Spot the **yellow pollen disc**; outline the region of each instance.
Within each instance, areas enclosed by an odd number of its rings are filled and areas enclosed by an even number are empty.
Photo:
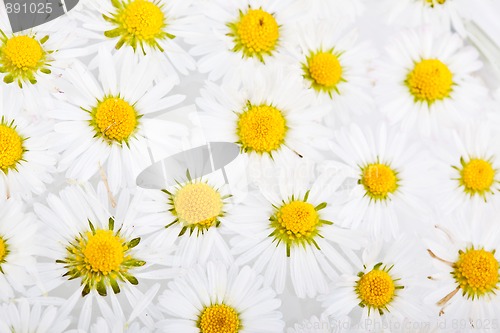
[[[395,192],[398,186],[398,182],[396,174],[390,167],[384,164],[377,163],[375,164],[371,164],[363,169],[361,183],[363,184],[366,191],[369,196],[375,199],[383,199],[387,198],[388,194]]]
[[[302,201],[293,201],[280,208],[277,214],[278,221],[288,234],[299,238],[301,237],[310,235],[316,228],[319,221],[319,215],[312,204]]]
[[[155,4],[149,1],[143,0],[136,0],[126,5],[119,19],[123,28],[127,30],[129,34],[140,40],[145,40],[145,41],[153,39],[158,35],[162,33],[162,29],[164,25],[164,15],[161,9]]]
[[[14,167],[23,157],[23,140],[16,131],[15,129],[4,124],[0,124],[0,169],[5,172],[9,169]]]
[[[113,271],[120,271],[120,266],[124,259],[124,252],[126,249],[123,244],[123,239],[113,234],[113,231],[109,230],[96,230],[95,234],[88,233],[88,241],[83,251],[85,263],[88,265],[90,270],[94,272],[99,272],[106,275]]]
[[[237,26],[237,32],[239,39],[245,50],[250,55],[263,53],[267,53],[273,50],[276,46],[279,36],[279,27],[273,15],[261,9],[250,9],[246,14],[242,16]]]
[[[436,4],[440,4],[441,5],[445,3],[447,1],[445,0],[423,0],[427,3],[432,7]]]
[[[321,52],[312,56],[308,61],[308,67],[310,75],[316,84],[323,86],[327,88],[333,88],[340,82],[342,73],[342,68],[337,56],[329,52]]]
[[[265,105],[259,106],[252,106],[239,116],[237,134],[245,151],[254,151],[260,153],[269,153],[280,148],[284,141],[287,129],[286,125],[286,121],[282,113],[274,107]]]
[[[218,304],[205,308],[200,317],[199,322],[200,333],[237,333],[240,328],[240,322],[238,314],[233,308],[228,306],[224,304]]]
[[[12,66],[25,71],[30,71],[37,68],[43,56],[43,50],[39,42],[33,38],[26,36],[16,36],[7,40],[2,50],[4,57],[7,67]]]
[[[209,227],[214,224],[222,211],[223,202],[219,192],[209,185],[205,183],[192,183],[184,186],[177,191],[173,201],[176,214],[180,221],[187,223],[189,225],[197,224],[202,226]]]
[[[473,192],[482,192],[486,191],[490,189],[494,182],[495,172],[491,163],[482,159],[472,159],[467,163],[465,164],[461,172],[462,182],[466,189]]]
[[[1,236],[0,239],[0,262],[2,262],[4,261],[7,254],[7,251],[6,244],[3,238]]]
[[[396,287],[393,280],[389,274],[382,270],[375,269],[363,275],[357,283],[357,290],[358,296],[364,305],[375,308],[384,308],[390,303],[394,296]]]
[[[499,281],[499,264],[495,257],[493,252],[486,251],[483,249],[470,249],[464,252],[460,250],[459,255],[459,259],[454,265],[454,270],[453,274],[457,282],[463,290],[469,297],[473,297],[477,295],[481,295],[488,292],[491,292],[496,289]]]
[[[453,82],[453,75],[447,66],[438,59],[427,59],[421,61],[415,65],[414,69],[407,75],[406,83],[409,88],[410,92],[415,98],[416,100],[425,101],[429,103],[449,97],[452,90]]]
[[[120,98],[110,97],[99,103],[93,115],[95,124],[100,134],[110,140],[121,142],[128,139],[137,127],[137,114],[134,108],[127,102]]]

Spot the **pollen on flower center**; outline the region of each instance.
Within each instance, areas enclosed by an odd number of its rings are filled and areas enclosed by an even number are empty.
[[[154,39],[157,35],[161,33],[164,25],[164,15],[160,8],[155,4],[149,1],[143,0],[135,0],[125,6],[125,7],[120,17],[124,30],[125,28],[129,34],[134,36],[139,39],[146,40]]]
[[[99,272],[106,275],[113,271],[119,271],[121,265],[124,259],[124,250],[126,250],[122,244],[123,240],[119,237],[114,235],[111,230],[97,230],[95,234],[88,234],[88,241],[83,252],[85,258],[84,261],[89,266],[88,269],[94,272]]]
[[[93,119],[92,120],[98,134],[109,140],[113,140],[119,142],[126,141],[134,132],[137,127],[138,121],[138,116],[133,106],[121,98],[117,97],[109,97],[100,102],[99,102],[97,107],[93,109],[91,114]]]
[[[208,184],[199,182],[201,183],[190,183],[179,189],[175,195],[173,200],[175,212],[180,221],[187,223],[189,225],[200,225],[206,227],[212,226],[216,221],[222,211],[223,203],[220,193]]]
[[[464,165],[461,173],[461,177],[462,182],[466,189],[474,193],[479,193],[490,190],[490,189],[494,182],[495,171],[491,163],[485,160],[481,159],[472,159]]]
[[[290,236],[299,238],[305,236],[310,236],[315,229],[319,221],[319,215],[312,204],[301,201],[293,201],[281,207],[276,214],[278,221],[286,233]]]
[[[263,62],[263,54],[271,55],[273,50],[276,48],[280,34],[279,26],[273,15],[261,9],[249,9],[246,13],[240,12],[239,22],[233,23],[228,24],[232,32],[227,35],[234,37],[235,46],[233,51],[242,51],[245,56],[250,57],[256,57]]]
[[[198,325],[201,333],[238,333],[240,329],[240,321],[238,313],[231,307],[224,304],[216,304],[205,308],[201,314],[199,318]]]
[[[251,105],[248,109],[239,115],[237,126],[237,135],[239,136],[240,142],[244,151],[254,151],[258,153],[270,153],[281,147],[284,142],[287,129],[286,120],[282,112],[273,106],[265,105],[255,106]]]
[[[378,200],[382,199],[386,199],[390,193],[394,193],[398,186],[398,181],[396,172],[388,166],[384,164],[378,163],[370,164],[362,169],[362,177],[360,182],[364,187],[368,195],[372,198]]]
[[[474,299],[476,297],[481,296],[487,293],[493,293],[498,288],[499,278],[499,263],[494,255],[495,251],[487,251],[483,249],[476,249],[472,248],[465,251],[459,251],[459,258],[453,265],[454,270],[452,273],[457,283],[463,291],[463,294]]]
[[[332,88],[336,86],[340,81],[342,76],[342,69],[341,65],[337,56],[330,52],[320,52],[315,54],[308,58],[308,68],[309,74],[314,82],[318,85],[322,86],[326,88]]]
[[[5,173],[10,169],[15,168],[17,163],[22,159],[24,151],[23,144],[23,140],[13,127],[9,126],[2,121],[0,125],[0,169]]]
[[[120,236],[120,229],[116,232],[113,231],[114,225],[114,217],[109,219],[109,229],[96,229],[89,219],[90,231],[80,232],[78,236],[66,246],[67,254],[65,258],[56,260],[56,263],[63,264],[67,271],[64,275],[71,279],[80,278],[83,286],[82,296],[86,296],[93,289],[97,290],[100,296],[107,296],[107,288],[111,287],[114,293],[120,293],[119,281],[123,282],[127,281],[134,285],[138,285],[138,280],[128,272],[133,268],[145,265],[145,262],[134,258],[130,255],[130,251],[139,244],[140,238],[133,239],[128,242]]]
[[[7,246],[6,242],[4,241],[3,237],[0,237],[0,263],[5,262],[5,259],[8,253]]]
[[[446,3],[446,0],[423,0],[432,7],[434,7],[434,5],[438,4],[442,5],[442,4]]]
[[[362,305],[380,309],[380,308],[384,308],[391,302],[394,297],[396,288],[394,281],[387,271],[377,269],[373,269],[373,270],[361,276],[356,285],[356,291],[360,300]]]
[[[33,38],[22,35],[21,36],[11,37],[6,43],[2,50],[2,53],[6,62],[24,71],[30,70],[34,70],[38,65],[43,56],[43,50],[39,42]]]
[[[416,100],[431,103],[448,97],[452,91],[453,81],[453,76],[449,68],[444,63],[437,59],[426,59],[417,63],[412,71],[408,75],[405,82],[409,89],[410,93],[414,96]]]

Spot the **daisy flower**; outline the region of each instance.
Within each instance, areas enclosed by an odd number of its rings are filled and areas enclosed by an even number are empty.
[[[134,317],[145,316],[144,312],[160,287],[156,285],[144,295],[139,291],[145,287],[138,286],[145,279],[160,279],[169,278],[172,272],[152,270],[148,249],[143,243],[134,226],[138,206],[141,200],[140,194],[133,197],[126,191],[121,192],[114,208],[113,202],[109,199],[104,185],[100,183],[96,193],[88,184],[84,187],[71,186],[62,190],[58,196],[51,194],[47,197],[47,206],[36,203],[34,209],[44,225],[43,242],[45,249],[41,254],[50,261],[40,263],[40,288],[43,293],[59,290],[65,286],[74,291],[64,304],[64,311],[69,313],[77,306],[82,308],[79,314],[78,329],[87,330],[92,319],[92,307],[95,302],[105,317],[108,313],[124,317],[122,307],[127,304],[134,305],[127,320],[132,321]],[[34,295],[38,290],[33,290]]]
[[[32,193],[37,194],[43,193],[46,188],[46,184],[52,182],[52,173],[55,172],[56,155],[51,135],[52,128],[46,121],[33,121],[22,111],[21,100],[12,97],[11,93],[2,92],[0,96],[0,141],[2,145],[0,156],[0,194],[4,197],[17,197],[30,198]]]
[[[140,326],[140,324],[136,322],[132,324],[126,325],[120,322],[118,322],[113,318],[109,318],[99,317],[94,324],[92,324],[90,329],[90,333],[110,333],[114,332],[133,333],[147,333],[152,332],[146,328]]]
[[[62,17],[39,26],[19,32],[13,33],[3,1],[0,10],[0,86],[2,90],[11,90],[18,93],[12,97],[17,97],[26,104],[33,110],[38,110],[45,100],[47,91],[57,92],[55,80],[62,74],[64,69],[69,66],[73,52],[69,50],[81,44],[84,40],[75,39],[76,23],[66,18]]]
[[[388,239],[396,237],[399,233],[400,224],[406,223],[405,227],[414,230],[422,225],[420,221],[414,224],[410,223],[415,217],[427,213],[429,208],[423,198],[427,195],[429,181],[428,166],[424,163],[427,159],[421,147],[417,144],[409,144],[405,133],[392,129],[388,129],[385,124],[378,124],[376,132],[369,127],[360,127],[355,125],[339,130],[330,145],[333,152],[348,169],[348,177],[356,183],[350,188],[346,188],[342,196],[338,198],[339,222],[344,226],[367,230],[373,238],[380,238]]]
[[[349,119],[349,114],[369,109],[373,102],[369,93],[371,85],[367,75],[368,71],[369,61],[373,55],[368,45],[357,41],[357,31],[346,32],[339,22],[335,23],[328,21],[319,21],[314,24],[300,25],[297,32],[297,39],[298,49],[294,47],[289,50],[295,60],[294,70],[297,76],[301,76],[307,88],[315,92],[317,102],[327,104],[334,108],[330,112],[344,120]]]
[[[0,299],[5,300],[14,297],[15,293],[26,293],[26,287],[33,284],[36,273],[36,262],[35,255],[39,250],[36,243],[36,237],[37,229],[35,216],[31,213],[25,213],[22,202],[12,199],[0,201],[0,291]]]
[[[205,263],[209,260],[220,260],[228,264],[232,263],[232,258],[229,253],[229,249],[221,233],[224,229],[228,211],[231,207],[230,194],[222,176],[211,175],[200,178],[192,177],[188,171],[185,180],[178,179],[176,185],[160,191],[154,190],[145,193],[148,197],[142,205],[142,215],[136,224],[146,226],[155,233],[148,241],[155,249],[164,248],[163,252],[168,253],[175,246],[175,255],[169,263],[175,266],[189,267],[198,262]]]
[[[307,4],[288,0],[272,0],[268,1],[256,0],[240,0],[228,2],[224,0],[198,2],[197,7],[199,14],[192,17],[192,24],[199,27],[197,34],[185,40],[194,46],[191,50],[191,54],[199,57],[198,68],[201,73],[209,73],[208,80],[215,81],[223,77],[231,83],[239,77],[250,77],[256,71],[282,64],[288,60],[283,49],[293,36],[290,30],[296,20],[307,11]]]
[[[390,122],[400,124],[405,131],[417,125],[422,134],[428,135],[432,132],[436,133],[440,127],[467,120],[467,116],[472,116],[481,104],[477,103],[485,97],[485,90],[474,74],[481,66],[477,51],[469,46],[464,47],[463,42],[458,35],[449,33],[439,34],[428,28],[424,29],[406,31],[387,48],[387,53],[376,72],[377,79],[376,92],[381,111],[385,113]]]
[[[442,220],[445,221],[437,226],[432,238],[427,240],[428,252],[433,261],[435,273],[428,277],[433,285],[433,292],[426,297],[426,301],[434,305],[435,316],[439,315],[449,324],[453,320],[460,320],[464,325],[464,331],[474,328],[485,329],[485,319],[495,322],[500,319],[500,299],[498,292],[500,286],[498,246],[500,242],[500,232],[498,228],[498,216],[486,214],[468,214],[454,214]]]
[[[98,1],[92,0],[87,2],[88,9],[75,14],[87,30],[82,35],[88,38],[92,44],[87,46],[88,52],[94,52],[103,46],[109,50],[118,50],[132,53],[138,58],[142,58],[146,54],[150,55],[156,71],[164,76],[174,76],[178,79],[178,73],[185,75],[195,68],[195,61],[183,48],[182,39],[185,35],[189,35],[190,30],[188,18],[192,11],[192,0],[140,0]]]
[[[327,130],[318,123],[324,113],[324,108],[317,106],[312,106],[313,92],[304,90],[294,77],[284,73],[280,70],[272,70],[262,76],[255,74],[235,86],[223,85],[219,86],[208,81],[201,93],[201,98],[197,98],[197,104],[201,110],[206,112],[200,113],[207,140],[215,142],[219,141],[236,143],[241,147],[241,151],[247,154],[251,161],[271,165],[277,160],[291,156],[319,157],[313,142],[318,142],[329,134]]]
[[[430,25],[434,26],[443,30],[451,30],[452,28],[463,36],[467,35],[464,25],[464,18],[470,18],[470,11],[474,11],[475,6],[466,0],[385,0],[382,4],[388,15],[388,19],[389,23],[396,23],[403,24],[407,26]],[[484,3],[491,2],[489,0]]]
[[[445,144],[440,150],[436,149],[436,157],[440,159],[439,168],[439,186],[438,195],[440,199],[440,209],[442,213],[451,212],[465,205],[471,205],[475,208],[481,208],[486,203],[497,202],[496,195],[500,190],[500,152],[497,146],[498,137],[488,123],[482,122],[477,122],[462,127],[452,132],[450,140],[441,140]]]
[[[212,333],[247,333],[251,332],[268,333],[282,332],[284,326],[279,309],[281,303],[272,289],[263,287],[263,278],[247,266],[238,270],[235,265],[229,268],[220,263],[208,262],[206,266],[195,266],[188,274],[169,283],[169,287],[159,298],[159,306],[161,310],[168,314],[169,318],[158,322],[157,327],[163,332],[174,332],[185,333],[189,332]]]
[[[328,282],[337,277],[337,272],[350,271],[351,267],[349,260],[354,254],[352,250],[360,247],[364,240],[360,235],[334,225],[335,212],[331,205],[333,195],[342,184],[345,178],[340,170],[334,167],[323,167],[299,163],[294,165],[290,162],[289,167],[279,169],[274,172],[268,171],[268,179],[263,180],[260,186],[260,193],[251,193],[240,208],[234,212],[228,228],[239,235],[232,238],[230,242],[233,254],[237,256],[235,263],[239,265],[251,262],[258,273],[263,272],[266,286],[273,284],[278,293],[282,293],[285,287],[285,281],[290,278],[296,294],[299,298],[313,297],[318,293],[325,293],[328,289]]]
[[[66,332],[71,323],[71,317],[61,314],[61,309],[53,305],[44,306],[37,302],[30,306],[30,299],[19,299],[11,303],[5,303],[0,305],[0,331],[3,332],[30,333],[34,332],[39,333],[59,333]]]
[[[362,14],[365,7],[362,0],[345,1],[341,0],[301,0],[309,9],[309,14],[311,18],[318,19],[318,18],[338,21],[339,20],[343,20],[349,23],[352,23]]]
[[[107,181],[112,192],[116,191],[122,186],[135,187],[135,179],[139,173],[149,165],[151,161],[148,151],[148,147],[163,151],[166,155],[178,151],[178,138],[186,131],[183,126],[171,121],[155,119],[149,114],[169,109],[184,100],[184,96],[169,94],[174,85],[174,79],[164,79],[153,85],[153,69],[147,59],[137,63],[130,57],[125,58],[123,62],[117,62],[103,49],[99,57],[99,84],[90,72],[81,65],[76,64],[72,70],[67,72],[66,76],[69,81],[64,88],[65,101],[58,103],[57,108],[49,114],[59,122],[54,127],[60,138],[58,148],[63,153],[59,162],[59,171],[66,171],[66,177],[80,181],[86,181],[99,172],[105,171]]]
[[[411,327],[412,322],[419,324],[427,320],[426,313],[422,310],[423,304],[420,296],[426,281],[425,261],[423,256],[425,249],[413,239],[407,236],[402,236],[390,243],[375,242],[363,251],[362,260],[357,266],[357,271],[353,274],[343,274],[331,292],[324,300],[323,305],[326,309],[324,314],[335,318],[347,316],[353,317],[354,311],[361,311],[361,316],[358,323],[362,329],[371,331],[377,327],[395,327],[398,322],[400,327]]]

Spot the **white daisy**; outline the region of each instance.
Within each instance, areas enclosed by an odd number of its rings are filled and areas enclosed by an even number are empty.
[[[140,290],[146,290],[142,285],[148,279],[162,279],[171,277],[175,272],[166,270],[152,270],[148,246],[143,244],[134,226],[137,210],[141,200],[140,194],[132,198],[128,192],[122,191],[114,208],[104,185],[100,182],[97,193],[88,185],[83,188],[74,186],[65,188],[58,196],[50,194],[47,199],[47,206],[36,203],[34,208],[44,225],[43,242],[45,248],[41,255],[50,261],[40,263],[40,288],[43,293],[71,288],[72,293],[64,305],[64,312],[68,313],[76,307],[82,307],[79,312],[78,329],[87,330],[93,317],[93,303],[97,303],[102,315],[112,314],[130,322],[136,317],[148,317],[144,312],[159,289],[158,284],[143,294]],[[128,304],[129,311],[125,317],[122,307]],[[151,319],[143,318],[152,325]]]
[[[338,21],[339,20],[344,20],[349,23],[353,23],[364,11],[364,5],[363,0],[354,0],[350,1],[338,0],[300,0],[310,8],[309,14],[311,18],[316,19],[320,18]]]
[[[494,321],[500,320],[500,298],[497,291],[500,287],[499,268],[500,259],[499,255],[500,233],[498,221],[498,216],[486,214],[467,214],[451,214],[445,218],[441,218],[441,223],[437,225],[431,239],[427,240],[428,252],[433,261],[435,273],[429,277],[435,291],[429,294],[426,300],[432,304],[435,316],[440,316],[444,322],[449,325],[455,320],[460,320],[463,325],[462,330],[469,330],[475,327],[479,329],[486,329],[485,320]]]
[[[30,306],[30,299],[17,299],[15,302],[0,304],[0,332],[33,333],[59,333],[66,332],[71,323],[71,317],[62,314],[59,307],[52,305],[44,306],[37,302]]]
[[[436,133],[440,127],[452,125],[460,121],[465,121],[477,111],[481,101],[485,96],[485,90],[474,74],[481,66],[477,51],[469,46],[464,47],[463,42],[458,35],[449,33],[439,34],[428,28],[419,30],[411,30],[404,33],[392,42],[388,48],[386,56],[382,57],[376,75],[376,92],[381,111],[385,113],[391,123],[399,123],[405,131],[417,125],[422,134]]]
[[[91,45],[86,46],[87,53],[96,51],[103,45],[109,50],[119,50],[132,53],[138,58],[142,58],[146,54],[150,55],[156,71],[163,76],[174,76],[178,79],[178,73],[186,75],[195,68],[196,62],[183,48],[182,38],[190,33],[190,27],[188,18],[192,13],[192,0],[142,0],[96,1],[92,0],[87,2],[89,8],[74,15],[83,23],[83,27],[87,29],[83,35],[90,40]]]
[[[313,297],[318,293],[325,293],[328,289],[328,282],[337,277],[337,272],[350,271],[351,265],[349,261],[354,255],[352,250],[360,247],[364,241],[360,235],[334,225],[336,213],[332,208],[333,195],[342,184],[345,178],[340,170],[335,167],[307,165],[301,163],[274,171],[266,170],[268,177],[260,185],[261,193],[252,193],[248,195],[243,205],[235,211],[227,226],[237,234],[230,242],[233,253],[237,255],[236,264],[245,264],[251,262],[258,273],[263,272],[266,285],[274,285],[278,293],[283,293],[286,280],[290,278],[297,297]]]
[[[398,23],[406,26],[431,25],[438,29],[449,30],[452,28],[465,37],[466,33],[463,20],[470,17],[470,12],[474,11],[475,5],[469,1],[465,0],[385,0],[381,5],[387,13],[389,23]],[[491,1],[484,1],[486,4]]]
[[[380,238],[388,239],[398,236],[401,223],[411,230],[419,229],[423,224],[419,219],[430,210],[424,198],[429,192],[428,184],[430,184],[428,171],[429,167],[425,163],[428,159],[421,146],[417,143],[409,144],[407,135],[384,124],[377,124],[375,132],[369,127],[360,127],[355,125],[339,130],[331,144],[332,151],[349,169],[349,176],[355,183],[351,189],[346,189],[338,199],[340,214],[338,222],[345,226],[367,230],[373,238]]]
[[[230,2],[223,0],[197,2],[197,9],[200,14],[192,17],[192,25],[198,27],[197,34],[185,40],[194,46],[191,50],[191,54],[200,57],[198,61],[198,68],[201,73],[209,73],[209,80],[216,81],[222,77],[232,83],[240,77],[246,78],[252,76],[255,71],[277,66],[288,60],[283,49],[293,36],[290,28],[294,23],[307,9],[307,4],[288,0],[238,0]]]
[[[55,172],[56,154],[53,150],[54,144],[50,133],[53,129],[48,122],[40,119],[30,119],[22,110],[19,99],[12,98],[12,94],[3,92],[0,96],[0,142],[2,142],[2,149],[0,155],[0,196],[5,197],[17,197],[30,198],[32,193],[41,194],[46,190],[46,184],[52,181],[52,173]]]
[[[500,190],[500,151],[497,144],[498,136],[487,122],[476,122],[462,127],[450,133],[450,139],[440,141],[444,144],[438,149],[433,150],[436,156],[439,174],[437,194],[439,198],[440,210],[443,214],[449,213],[465,205],[471,205],[475,208],[483,208],[491,203],[498,205],[497,194]]]
[[[369,62],[374,55],[367,43],[361,43],[357,41],[358,34],[355,30],[346,32],[342,24],[338,22],[324,21],[317,21],[313,24],[300,25],[297,31],[297,43],[299,48],[294,47],[289,50],[294,55],[295,63],[293,69],[297,76],[303,77],[305,86],[315,92],[317,102],[328,104],[330,113],[337,115],[344,120],[350,119],[349,114],[366,112],[373,104],[370,92],[371,84],[368,75]]]
[[[379,331],[376,327],[403,327],[411,327],[412,322],[419,324],[429,320],[423,308],[422,291],[426,281],[425,248],[408,236],[402,236],[390,243],[375,242],[363,252],[362,261],[358,263],[357,272],[343,275],[323,302],[323,306],[326,307],[325,314],[335,318],[347,316],[354,318],[355,313],[361,311],[358,323],[362,329]]]
[[[86,40],[76,38],[77,24],[68,18],[62,17],[39,26],[19,32],[13,34],[3,0],[0,4],[0,84],[1,90],[11,90],[17,93],[12,97],[17,97],[32,110],[38,110],[43,106],[49,105],[45,101],[47,92],[56,92],[56,80],[69,65],[74,54],[70,49],[80,45]],[[44,108],[37,113],[43,115]]]
[[[18,293],[24,294],[26,291],[26,286],[33,285],[37,269],[35,256],[40,250],[36,242],[37,224],[35,216],[31,213],[26,213],[22,203],[14,199],[0,201],[0,299],[5,300],[13,297]]]
[[[222,234],[225,230],[225,220],[231,207],[230,194],[222,176],[218,177],[214,175],[207,176],[200,178],[192,177],[188,171],[186,179],[176,179],[177,185],[161,190],[152,190],[145,193],[148,197],[141,206],[142,215],[136,223],[147,227],[149,231],[155,233],[146,241],[160,252],[169,253],[175,245],[175,255],[168,263],[174,266],[189,267],[196,263],[205,263],[209,260],[220,260],[229,265],[233,260]]]
[[[256,274],[253,270],[246,266],[238,270],[236,266],[228,268],[220,263],[209,262],[206,266],[196,266],[186,276],[180,277],[169,284],[169,288],[159,297],[159,308],[168,314],[169,318],[158,322],[157,326],[162,332],[195,333],[247,333],[251,332],[266,333],[282,332],[284,325],[281,314],[278,310],[281,303],[272,289],[263,287],[263,277]]]
[[[125,57],[122,62],[116,63],[108,52],[101,50],[99,58],[99,73],[100,83],[97,83],[89,71],[81,65],[75,64],[74,68],[66,73],[66,78],[71,81],[64,88],[65,102],[59,103],[56,109],[50,112],[51,116],[59,121],[54,127],[60,138],[58,147],[62,152],[58,170],[66,170],[66,178],[84,181],[104,170],[111,190],[114,192],[122,186],[135,187],[135,177],[152,162],[147,147],[160,151],[167,155],[179,150],[178,139],[185,131],[184,126],[172,121],[154,119],[150,114],[166,110],[184,100],[184,96],[169,94],[174,85],[174,79],[164,79],[153,85],[153,69],[147,60],[136,62],[130,57]]]
[[[234,142],[241,147],[241,151],[247,154],[251,161],[273,165],[275,160],[292,156],[319,157],[316,148],[327,149],[322,141],[329,133],[319,122],[325,112],[325,108],[318,106],[311,106],[313,99],[313,92],[304,90],[300,83],[294,77],[279,70],[271,70],[261,76],[256,73],[250,77],[245,77],[241,83],[235,86],[224,85],[220,86],[208,81],[197,100],[198,107],[205,112],[200,114],[208,141]]]

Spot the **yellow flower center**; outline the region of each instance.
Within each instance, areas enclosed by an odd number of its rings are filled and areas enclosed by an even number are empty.
[[[8,38],[4,35],[0,35],[0,42],[2,42],[0,49],[0,72],[5,74],[3,81],[6,83],[11,83],[16,80],[21,88],[24,81],[34,84],[37,82],[35,75],[38,71],[47,74],[51,73],[50,69],[46,67],[48,62],[47,57],[48,52],[43,49],[42,44],[48,40],[48,36],[43,37],[40,41],[33,37],[22,35],[15,36]]]
[[[199,319],[199,323],[200,333],[235,333],[239,332],[240,328],[240,320],[237,312],[233,308],[228,306],[224,304],[216,304],[208,307],[204,309]]]
[[[308,71],[310,76],[314,83],[330,90],[336,86],[340,82],[342,74],[342,69],[341,65],[337,56],[330,52],[320,52],[315,54],[308,58]]]
[[[356,290],[357,293],[362,305],[378,309],[385,308],[394,298],[396,287],[393,279],[385,270],[374,269],[368,273],[363,274],[357,283]]]
[[[138,116],[133,106],[121,98],[112,97],[108,97],[98,104],[98,105],[92,112],[92,122],[96,128],[97,133],[109,140],[113,140],[118,142],[127,141],[137,127],[138,121]]]
[[[190,183],[179,189],[175,195],[173,200],[175,212],[180,221],[187,223],[189,225],[199,225],[205,227],[210,227],[215,223],[222,212],[223,202],[220,193],[206,183]]]
[[[286,124],[286,120],[281,111],[272,106],[267,105],[251,106],[239,116],[237,127],[237,135],[239,136],[243,151],[254,151],[258,153],[269,153],[280,148],[284,142],[287,129]]]
[[[17,36],[9,39],[6,43],[2,50],[5,60],[14,66],[25,71],[30,70],[35,70],[43,56],[43,50],[39,42],[33,38],[26,36]]]
[[[467,192],[478,193],[482,193],[490,190],[494,182],[495,171],[491,163],[485,160],[481,159],[472,159],[467,163],[465,164],[461,172],[461,181],[465,187]]]
[[[8,253],[7,246],[7,245],[2,237],[0,237],[0,263],[6,262],[5,261],[5,259]]]
[[[441,5],[445,3],[447,1],[445,0],[423,0],[432,7],[433,7],[437,4]]]
[[[15,129],[6,124],[2,123],[0,125],[0,169],[6,173],[10,169],[15,168],[17,163],[22,159],[24,151],[23,144],[23,140],[20,136]]]
[[[236,23],[231,23],[227,25],[231,28],[231,33],[228,35],[234,37],[235,45],[233,51],[242,51],[245,56],[250,57],[256,57],[263,62],[263,54],[271,55],[273,50],[276,48],[280,34],[279,29],[280,28],[276,20],[273,15],[261,9],[249,9],[245,14],[240,11],[239,21]]]
[[[308,202],[298,201],[293,201],[281,207],[277,213],[278,221],[282,227],[284,232],[291,238],[297,237],[298,238],[305,236],[310,236],[312,232],[316,229],[316,227],[319,222],[319,215],[314,206]]]
[[[126,29],[128,33],[138,39],[148,41],[146,40],[154,39],[157,35],[161,33],[164,25],[164,15],[161,9],[155,4],[149,1],[143,0],[136,0],[126,5],[120,18],[124,29]]]
[[[127,281],[134,285],[138,285],[138,280],[128,272],[128,270],[145,265],[144,261],[138,260],[132,257],[129,253],[133,248],[139,244],[140,238],[133,239],[128,242],[119,235],[120,231],[113,232],[114,224],[114,218],[109,218],[109,229],[95,229],[93,225],[89,220],[90,231],[82,232],[72,241],[66,246],[67,254],[65,258],[56,260],[56,263],[63,264],[67,271],[64,275],[71,279],[81,278],[81,285],[85,285],[81,296],[86,296],[93,288],[102,296],[107,296],[107,287],[110,286],[115,294],[120,292],[119,282]]]
[[[405,82],[409,88],[411,94],[419,101],[424,101],[431,103],[449,97],[452,90],[453,82],[453,75],[447,66],[438,59],[426,59],[417,63],[412,71],[409,73]]]
[[[463,294],[473,298],[489,293],[494,293],[497,288],[498,290],[499,274],[499,264],[497,260],[494,256],[494,251],[490,252],[483,249],[476,249],[472,248],[465,251],[459,251],[459,258],[453,265],[454,270],[452,273],[457,283],[463,291]]]
[[[395,171],[388,166],[384,164],[378,163],[370,164],[362,170],[362,177],[360,182],[364,187],[368,195],[373,199],[377,200],[386,199],[390,193],[394,193],[398,187],[398,181],[397,176]]]
[[[124,252],[127,248],[123,246],[124,240],[113,234],[113,231],[109,230],[97,230],[95,234],[88,233],[88,240],[83,253],[85,257],[85,263],[89,266],[86,268],[94,272],[99,272],[106,275],[113,271],[119,271],[121,265],[124,259]]]

